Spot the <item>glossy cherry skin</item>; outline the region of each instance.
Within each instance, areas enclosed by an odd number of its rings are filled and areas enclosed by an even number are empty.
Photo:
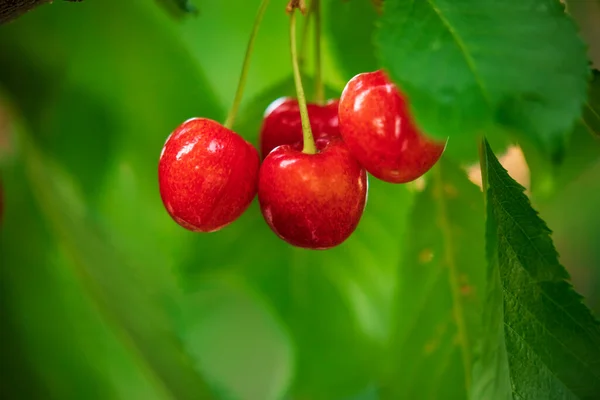
[[[415,180],[429,170],[440,158],[445,148],[446,142],[431,139],[421,133],[412,120],[406,98],[390,80],[382,70],[359,74],[348,82],[341,95],[339,107],[339,119],[341,135],[352,153],[365,168],[370,173],[377,178],[390,183],[404,183]]]
[[[220,229],[237,219],[247,208],[256,194],[258,173],[260,160],[256,149],[236,133],[212,120],[203,118],[193,118],[180,125],[168,138],[161,153],[158,170],[160,195],[167,211],[176,222],[188,230],[200,232],[212,232]]]
[[[271,103],[266,110],[259,138],[261,153],[263,159],[276,147],[286,144],[293,145],[300,149],[302,148],[303,137],[299,107],[296,99],[286,97],[282,97]],[[309,103],[307,105],[310,123],[315,139],[324,138],[340,137],[338,115],[338,110],[339,100],[330,100],[324,105]]]
[[[352,156],[344,142],[339,138],[317,140],[318,154],[307,154],[295,149],[290,145],[282,145],[273,150],[264,160],[259,173],[258,197],[262,213],[267,223],[278,236],[294,246],[312,249],[327,249],[338,245],[345,241],[357,227],[366,203],[368,182],[366,172]]]

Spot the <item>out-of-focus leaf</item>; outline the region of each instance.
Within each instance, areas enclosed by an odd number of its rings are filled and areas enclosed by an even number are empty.
[[[200,12],[192,0],[155,0],[162,6],[169,15],[176,19],[181,19],[188,15],[196,15]]]
[[[148,399],[163,399],[161,384],[148,378],[136,363],[136,353],[131,351],[131,342],[119,340],[107,325],[71,270],[73,266],[60,249],[61,243],[46,226],[46,222],[34,202],[33,194],[28,188],[28,179],[21,166],[3,169],[3,181],[9,194],[6,206],[7,213],[0,229],[0,282],[2,289],[2,356],[0,362],[2,366],[1,393],[9,398],[41,398],[60,399],[77,398],[96,399],[131,398],[133,394]]]
[[[579,37],[575,25],[564,12],[564,6],[555,0],[518,0],[503,2],[484,0],[453,1],[448,0],[411,1],[405,0],[386,0],[377,39],[383,65],[407,95],[417,122],[426,132],[437,137],[465,141],[472,140],[495,123],[523,134],[555,159],[563,155],[565,136],[579,116],[585,99],[588,74],[586,47]]]
[[[56,6],[42,8],[0,29],[0,79],[31,128],[31,141],[25,140],[19,148],[28,164],[28,179],[43,215],[60,245],[60,253],[90,289],[87,293],[104,310],[112,330],[122,333],[138,358],[138,367],[161,383],[154,387],[156,397],[165,391],[178,398],[210,398],[206,386],[182,348],[176,329],[183,301],[173,275],[178,246],[185,246],[186,233],[176,227],[165,212],[159,197],[156,174],[158,158],[164,140],[173,128],[187,118],[199,115],[220,119],[223,114],[205,79],[176,35],[177,28],[152,1],[83,2],[77,9]],[[71,378],[58,370],[54,379],[57,385]],[[32,235],[43,227],[38,223],[27,226]],[[9,245],[27,252],[25,247],[9,238]],[[27,334],[34,327],[25,325],[21,329]]]
[[[412,195],[405,186],[386,184],[371,178],[368,203],[363,217],[356,231],[347,242],[337,248],[326,251],[311,251],[294,248],[279,239],[267,226],[255,202],[247,213],[229,229],[193,240],[188,247],[188,261],[184,267],[185,283],[191,290],[196,290],[208,276],[225,271],[241,276],[271,302],[278,316],[285,324],[295,344],[296,352],[296,375],[291,394],[293,398],[329,399],[352,395],[374,381],[383,368],[384,345],[389,336],[392,316],[390,306],[395,287],[395,275],[400,256],[400,244],[404,240],[405,228],[396,222],[404,219],[410,208]],[[258,133],[264,111],[270,102],[281,96],[294,94],[289,78],[270,89],[249,104],[239,117],[236,129],[250,139]]]
[[[553,241],[561,256],[562,263],[567,265],[572,278],[574,288],[585,297],[585,302],[596,316],[600,315],[600,248],[597,244],[600,236],[600,215],[597,211],[600,203],[600,160],[594,164],[548,201],[536,201],[536,205],[547,224],[554,228]]]
[[[593,135],[600,137],[600,70],[593,70],[593,76],[590,85],[588,99],[585,105],[583,115],[583,123]]]
[[[358,0],[346,1],[328,0],[327,18],[325,25],[331,47],[336,57],[336,61],[347,80],[359,73],[374,71],[378,69],[378,64],[375,55],[375,49],[373,42],[376,22],[378,16],[375,8],[370,0]]]
[[[557,165],[552,163],[541,153],[528,142],[521,142],[531,174],[532,191],[536,199],[544,201],[550,200],[585,171],[600,161],[600,72],[594,69],[589,88],[588,99],[584,107],[583,116],[576,124],[568,139],[564,161]]]
[[[452,160],[459,165],[466,166],[478,163],[479,156],[478,143],[476,139],[464,141],[459,139],[450,138],[447,143],[446,148],[444,152],[444,156]],[[486,132],[486,137],[493,146],[498,149],[499,152],[506,151],[510,145],[513,145],[517,143],[517,137],[506,130],[496,126],[491,126]]]
[[[287,332],[283,331],[280,323],[261,300],[236,278],[231,276],[215,276],[204,280],[198,291],[190,294],[190,298],[186,302],[186,313],[191,315],[186,319],[192,323],[185,328],[183,334],[187,346],[199,361],[200,367],[212,384],[223,390],[227,398],[239,400],[280,400],[286,392],[293,376],[294,354]]]
[[[381,398],[379,394],[379,390],[375,387],[373,386],[369,386],[369,387],[365,389],[361,392],[353,396],[343,399],[346,400],[380,400]]]
[[[600,161],[600,138],[593,136],[583,121],[579,121],[570,136],[567,145],[565,159],[557,166],[549,162],[547,158],[527,142],[520,143],[525,155],[531,178],[531,191],[536,201],[546,202],[551,201],[563,190],[586,171]]]
[[[484,211],[482,193],[467,177],[464,171],[447,160],[443,159],[432,171],[430,183],[417,197],[409,219],[408,236],[405,243],[405,250],[399,273],[399,287],[394,301],[397,320],[392,358],[392,366],[385,398],[389,399],[410,398],[452,399],[467,398],[470,385],[474,346],[479,337],[481,304],[485,273],[484,226]]]
[[[199,5],[201,12],[198,18],[186,18],[179,28],[179,35],[194,58],[208,75],[220,102],[228,107],[232,103],[242,65],[247,43],[260,1],[202,1]],[[243,102],[248,101],[276,82],[291,74],[292,70],[289,49],[289,22],[285,12],[286,2],[272,1],[266,11],[257,36],[248,73]]]
[[[569,275],[560,263],[550,236],[550,231],[531,206],[520,185],[511,178],[495,157],[489,145],[485,143],[483,158],[484,180],[487,190],[487,254],[489,265],[488,303],[484,317],[485,338],[481,361],[476,370],[474,399],[503,399],[507,398],[530,399],[550,398],[563,399],[595,399],[600,391],[600,324],[583,304],[581,296],[575,292],[568,281]]]
[[[202,75],[174,35],[173,27],[157,15],[158,10],[140,4],[140,0],[118,5],[120,18],[115,16],[110,0],[99,5],[94,2],[83,3],[75,10],[71,7],[58,10],[54,7],[41,9],[8,26],[0,27],[0,72],[2,81],[10,92],[19,97],[16,100],[32,127],[32,132],[42,147],[67,167],[76,171],[75,177],[90,200],[98,197],[106,178],[106,173],[115,158],[115,150],[136,146],[136,157],[144,160],[148,169],[154,168],[162,143],[173,128],[187,118],[199,115],[220,119],[223,114]],[[87,31],[97,33],[81,37],[81,27],[85,21]],[[126,17],[127,13],[138,17]]]
[[[153,282],[144,281],[146,277],[135,274],[140,268],[138,261],[121,256],[122,250],[108,239],[109,235],[100,224],[96,225],[87,213],[75,188],[66,176],[25,139],[23,148],[27,164],[27,177],[52,233],[60,240],[60,250],[100,310],[118,333],[122,334],[125,340],[131,342],[132,351],[138,354],[144,370],[148,370],[161,384],[157,387],[175,397],[183,399],[212,398],[207,385],[193,367],[192,361],[184,351],[174,331],[174,320],[168,316],[168,302],[160,302],[156,296],[170,293],[174,301],[178,293],[169,281],[163,281],[160,286]],[[145,290],[131,290],[141,286]],[[152,283],[152,287],[145,286]]]

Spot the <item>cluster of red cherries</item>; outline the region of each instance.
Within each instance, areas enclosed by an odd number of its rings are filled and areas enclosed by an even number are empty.
[[[368,185],[367,172],[381,180],[392,183],[406,183],[419,178],[437,162],[445,148],[446,142],[431,139],[422,134],[411,119],[406,99],[383,70],[357,75],[348,82],[339,100],[333,100],[324,105],[308,103],[307,108],[316,148],[314,153],[305,149],[298,101],[290,98],[278,99],[267,108],[260,134],[261,163],[257,150],[235,132],[210,119],[194,118],[183,123],[168,137],[161,154],[159,164],[159,182],[161,198],[168,212],[175,221],[186,229],[199,232],[217,231],[237,219],[247,208],[257,193],[261,211],[268,225],[280,238],[295,246],[313,249],[327,249],[343,243],[356,228],[366,206]]]

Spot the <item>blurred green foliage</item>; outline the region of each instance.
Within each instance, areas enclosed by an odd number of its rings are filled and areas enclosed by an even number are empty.
[[[483,294],[485,290],[484,221],[485,215],[480,191],[454,163],[443,160],[431,171],[431,181],[417,197],[408,224],[411,234],[407,239],[400,282],[395,302],[397,321],[392,349],[394,353],[390,370],[392,375],[388,398],[466,398],[470,384],[470,372],[475,358],[474,349],[479,336]],[[407,365],[411,365],[405,374],[397,374]]]
[[[564,154],[564,137],[580,114],[586,96],[588,63],[585,44],[578,36],[576,26],[564,11],[564,5],[554,0],[526,0],[502,3],[491,0],[469,0],[459,3],[449,0],[438,0],[434,2],[411,2],[403,0],[385,0],[384,13],[377,38],[383,64],[395,80],[399,82],[411,100],[415,118],[426,131],[437,137],[472,138],[496,124],[517,131],[559,161]],[[444,67],[433,61],[432,56],[445,63]]]
[[[479,358],[480,314],[486,297],[483,196],[462,168],[477,159],[477,143],[471,138],[451,137],[442,163],[415,184],[389,185],[370,177],[367,209],[354,236],[338,248],[321,253],[293,248],[281,241],[268,229],[255,202],[237,222],[217,233],[202,235],[184,231],[166,214],[157,191],[157,162],[163,142],[176,125],[195,115],[222,121],[233,98],[247,41],[259,2],[108,0],[77,3],[57,2],[39,8],[0,29],[0,117],[10,115],[10,123],[0,127],[0,168],[6,203],[0,227],[0,262],[1,358],[0,397],[31,399],[223,399],[242,400],[297,399],[466,398],[471,367]],[[555,233],[554,238],[578,290],[587,295],[589,305],[600,311],[600,251],[597,246],[600,160],[595,139],[576,129],[565,146],[564,167],[554,165],[537,141],[522,143],[532,170],[533,199]],[[324,1],[323,71],[329,97],[337,97],[352,74],[379,67],[383,49],[373,46],[373,36],[380,19],[370,0]],[[272,2],[260,30],[236,131],[255,144],[265,107],[279,96],[293,95],[285,3]],[[487,134],[496,154],[521,137],[494,126]],[[314,58],[307,46],[305,84],[311,97]],[[173,17],[172,6],[192,4],[200,11]],[[587,116],[598,114],[597,92],[591,92]],[[453,118],[449,130],[474,122]],[[430,74],[441,69],[435,62],[424,62]],[[553,181],[551,194],[543,190],[547,177]],[[422,56],[433,57],[425,47]]]

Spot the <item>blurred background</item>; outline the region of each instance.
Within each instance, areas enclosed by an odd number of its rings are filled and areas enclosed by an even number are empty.
[[[406,223],[417,204],[423,183],[394,186],[370,179],[368,207],[355,235],[336,249],[320,253],[292,248],[269,231],[255,202],[242,218],[220,232],[203,235],[185,231],[168,218],[157,191],[157,162],[163,143],[173,128],[193,115],[223,120],[234,96],[245,48],[259,1],[193,0],[197,14],[183,14],[176,5],[185,1],[119,0],[86,0],[81,3],[54,1],[0,27],[0,166],[5,208],[0,225],[0,397],[10,399],[123,399],[208,398],[208,386],[224,399],[377,399],[377,378],[386,374],[391,355],[387,346],[401,316],[395,310],[396,301],[419,303],[417,298],[403,298],[397,289],[405,284],[410,230]],[[600,146],[597,139],[575,131],[564,164],[555,170],[537,156],[501,140],[491,141],[511,175],[526,187],[535,207],[554,232],[554,242],[577,290],[596,314],[600,313]],[[285,2],[272,1],[259,33],[236,131],[255,144],[265,106],[282,95],[293,95]],[[330,96],[337,96],[353,74],[379,68],[370,40],[378,16],[370,0],[328,0],[324,3],[324,75]],[[600,67],[600,7],[597,1],[573,0],[569,6],[591,48],[590,57]],[[464,151],[450,144],[445,158],[467,169],[476,162],[477,148]],[[306,87],[312,92],[312,53],[310,44],[306,51]],[[473,213],[474,232],[482,237],[482,225]],[[405,334],[417,336],[421,325],[417,321]],[[471,181],[478,182],[477,170],[470,170]],[[419,296],[438,296],[436,290]],[[467,189],[476,196],[475,184]]]

